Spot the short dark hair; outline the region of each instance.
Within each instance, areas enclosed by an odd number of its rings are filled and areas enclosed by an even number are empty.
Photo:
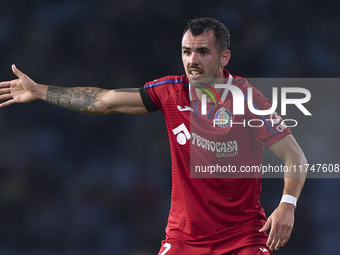
[[[203,18],[195,18],[188,21],[184,29],[183,34],[183,35],[189,30],[190,30],[193,36],[197,36],[207,31],[213,31],[217,42],[220,44],[220,50],[222,51],[226,50],[230,50],[230,35],[229,31],[226,26],[219,21],[213,18],[205,17]]]

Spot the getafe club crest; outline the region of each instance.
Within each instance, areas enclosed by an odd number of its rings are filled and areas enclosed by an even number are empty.
[[[217,111],[215,115],[214,124],[221,128],[225,128],[231,125],[232,116],[231,112],[227,109],[222,107]]]

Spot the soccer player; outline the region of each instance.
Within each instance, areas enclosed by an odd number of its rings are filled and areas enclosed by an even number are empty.
[[[191,85],[200,78],[222,78],[228,84],[233,84],[245,92],[248,87],[252,87],[245,79],[231,74],[224,68],[228,63],[231,56],[229,31],[223,24],[212,18],[198,18],[189,21],[185,27],[182,39],[182,59],[186,75],[177,76],[170,75],[145,84],[143,88],[136,88],[108,90],[92,87],[78,87],[68,88],[43,85],[35,82],[13,65],[12,69],[18,79],[0,83],[0,100],[4,100],[0,107],[8,106],[14,103],[25,103],[40,99],[55,105],[77,111],[96,114],[124,113],[134,115],[141,115],[158,110],[163,113],[166,121],[171,150],[172,166],[172,186],[171,205],[165,237],[158,255],[211,254],[222,255],[260,254],[268,255],[286,244],[293,228],[296,203],[305,181],[305,177],[303,173],[299,178],[292,178],[289,174],[285,174],[283,196],[277,208],[267,219],[259,200],[261,189],[261,178],[190,178],[190,153],[197,153],[198,162],[213,164],[217,158],[239,169],[244,165],[262,165],[264,145],[268,146],[287,165],[302,165],[307,162],[303,153],[290,131],[276,113],[264,118],[274,120],[258,128],[234,126],[229,123],[223,123],[212,129],[213,118],[228,118],[239,122],[239,117],[232,114],[233,98],[226,88],[216,90],[221,101],[217,104],[207,101],[208,115],[202,115],[200,102],[203,97],[203,90]],[[269,109],[272,103],[253,87],[253,103],[261,110]],[[255,116],[246,108],[243,118],[250,119]],[[192,130],[196,119],[202,121]],[[249,98],[244,97],[245,107]]]

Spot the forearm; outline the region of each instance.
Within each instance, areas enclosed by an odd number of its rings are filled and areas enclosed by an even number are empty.
[[[61,87],[42,85],[37,85],[37,96],[41,99],[51,104],[61,107],[76,111],[79,111],[89,113],[104,113],[104,109],[102,109],[101,104],[98,103],[101,99],[109,90],[91,87],[73,87],[69,88],[65,87]]]
[[[143,103],[139,93],[139,88],[126,88],[109,90],[93,87],[71,87],[71,88],[51,86],[37,84],[37,97],[51,104],[72,110],[77,111],[94,114],[100,114],[123,113],[135,115],[139,115],[148,113]]]
[[[307,174],[306,169],[307,165],[307,161],[304,155],[301,150],[301,152],[293,158],[285,161],[285,165],[286,165],[288,170],[289,168],[291,172],[286,172],[284,176],[284,187],[283,194],[286,194],[291,195],[297,198],[299,197],[305,182],[306,176]]]
[[[307,161],[304,161],[304,162],[300,164],[296,164],[296,172],[290,173],[285,173],[284,180],[284,187],[283,194],[286,194],[291,195],[298,199],[299,197],[305,182],[306,176],[305,168],[305,164],[307,164]],[[289,167],[288,164],[287,167]]]
[[[285,172],[284,177],[285,184],[283,193],[294,196],[294,197],[298,198],[300,194],[306,178],[306,168],[307,160],[303,152],[298,144],[292,135],[288,135],[283,139],[269,147],[279,158],[283,160],[285,165],[285,169],[289,169],[289,171]]]

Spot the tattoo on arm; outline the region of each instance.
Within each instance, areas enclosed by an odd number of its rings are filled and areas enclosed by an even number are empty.
[[[95,103],[99,101],[101,96],[105,94],[108,90],[98,88],[86,87],[81,87],[69,88],[61,87],[49,86],[46,95],[46,102],[62,107],[77,111],[88,112],[96,112],[96,108]]]

